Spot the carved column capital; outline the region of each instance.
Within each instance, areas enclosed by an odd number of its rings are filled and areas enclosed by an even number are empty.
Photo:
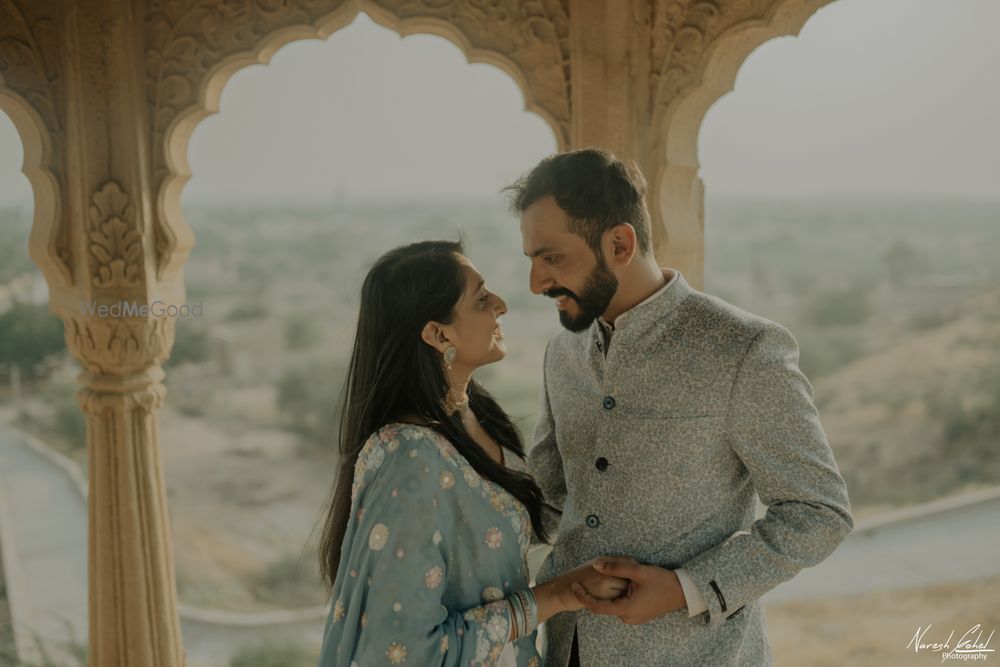
[[[148,374],[125,379],[126,383],[108,382],[108,378],[93,377],[82,374],[79,380],[86,386],[77,393],[77,398],[81,407],[86,414],[98,417],[114,411],[128,413],[138,410],[150,415],[163,404],[167,391],[159,380],[155,380]],[[132,386],[140,381],[146,382],[141,386]],[[98,386],[107,387],[104,391],[97,391]]]
[[[94,376],[129,376],[144,372],[162,363],[168,355],[174,339],[175,321],[172,317],[146,317],[124,318],[78,315],[64,316],[66,344],[87,372]],[[126,301],[122,307],[132,307]],[[118,307],[117,303],[108,307]]]

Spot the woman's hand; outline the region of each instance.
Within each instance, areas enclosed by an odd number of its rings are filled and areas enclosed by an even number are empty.
[[[601,600],[614,600],[625,594],[628,590],[629,580],[600,573],[594,567],[594,560],[584,564],[533,588],[539,609],[539,622],[543,622],[552,616],[564,611],[575,611],[585,607],[578,599],[571,588],[574,583],[581,585],[592,597]]]
[[[625,594],[628,590],[629,580],[603,574],[594,570],[594,572],[600,575],[596,580],[588,583],[580,582],[586,591],[594,598],[598,600],[613,600],[618,598]]]
[[[594,568],[594,561],[590,561],[561,575],[554,580],[559,583],[560,600],[563,611],[573,611],[584,608],[571,589],[575,582],[583,587],[593,598],[604,600],[613,600],[625,594],[628,590],[629,580],[603,574]]]

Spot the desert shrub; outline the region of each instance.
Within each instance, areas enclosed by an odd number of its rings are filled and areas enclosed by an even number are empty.
[[[253,646],[243,648],[230,660],[229,667],[314,667],[317,656],[315,656],[304,648],[290,641],[282,642],[260,643]]]
[[[870,288],[860,284],[842,289],[826,290],[818,293],[810,300],[805,303],[802,315],[803,320],[816,326],[847,325],[859,325],[865,323],[873,313],[870,301]]]
[[[285,339],[288,349],[302,349],[307,348],[321,341],[323,337],[323,330],[320,324],[314,318],[307,315],[296,315],[286,320],[285,331]]]
[[[66,350],[61,320],[50,312],[47,304],[36,304],[15,302],[11,308],[0,315],[0,364],[19,366],[24,374],[29,375],[33,374],[35,367],[49,356],[61,353]]]
[[[52,409],[51,417],[48,422],[39,424],[44,431],[53,434],[64,441],[74,449],[84,449],[86,445],[86,418],[76,398],[76,394],[79,389],[78,385],[58,383],[45,386],[41,392],[41,397]]]
[[[346,374],[346,367],[342,361],[325,360],[290,369],[278,380],[276,398],[281,417],[285,428],[298,434],[306,444],[321,448],[333,446],[339,428],[341,388]]]
[[[864,354],[864,346],[859,336],[855,333],[830,330],[805,329],[795,334],[800,346],[800,358],[799,365],[804,374],[811,380],[836,372]]]
[[[175,340],[168,359],[164,364],[165,369],[187,363],[200,363],[205,361],[209,358],[211,349],[209,336],[207,330],[202,326],[193,324],[182,319],[177,322]]]
[[[323,589],[317,585],[321,580],[318,568],[318,557],[314,551],[297,555],[289,554],[282,558],[269,564],[259,573],[252,578],[250,587],[256,597],[263,602],[287,608],[321,605],[325,600]]]
[[[257,302],[238,304],[228,314],[225,318],[227,322],[232,322],[243,321],[266,318],[270,313],[269,309],[263,303]]]

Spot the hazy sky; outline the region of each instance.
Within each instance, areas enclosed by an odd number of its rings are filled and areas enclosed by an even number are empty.
[[[838,0],[809,20],[799,37],[773,40],[756,51],[742,67],[735,92],[719,100],[707,115],[700,137],[702,174],[710,194],[789,195],[855,193],[1000,197],[1000,46],[994,34],[1000,19],[999,0]],[[469,65],[456,47],[437,37],[419,35],[403,38],[362,16],[324,42],[313,40],[286,45],[268,64],[238,71],[223,91],[220,113],[203,121],[193,135],[189,155],[194,177],[184,191],[185,200],[213,197],[398,197],[454,195],[489,196],[556,147],[550,129],[540,118],[524,112],[521,92],[507,75],[488,65]],[[27,182],[20,172],[22,150],[9,118],[0,113],[0,203],[31,200]]]

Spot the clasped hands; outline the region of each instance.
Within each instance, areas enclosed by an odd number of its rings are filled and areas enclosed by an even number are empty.
[[[654,565],[643,564],[630,557],[611,556],[596,559],[566,573],[572,593],[577,603],[576,609],[585,608],[595,614],[616,616],[626,624],[638,625],[685,607],[686,601],[679,579],[674,571]]]

